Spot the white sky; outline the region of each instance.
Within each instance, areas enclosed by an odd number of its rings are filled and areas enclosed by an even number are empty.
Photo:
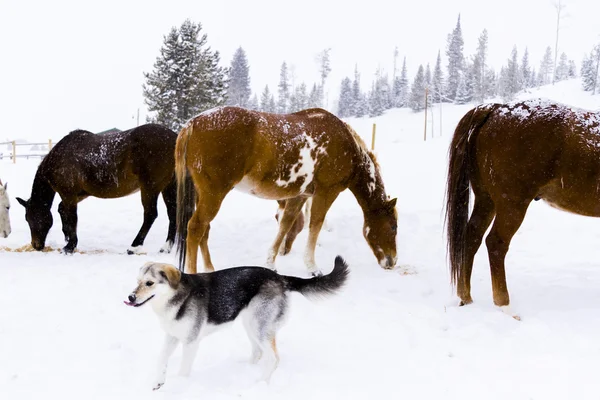
[[[248,53],[253,90],[260,92],[266,83],[275,90],[282,61],[294,66],[297,82],[305,80],[310,86],[317,78],[316,54],[327,46],[332,48],[332,72],[329,79],[330,102],[334,100],[341,78],[352,74],[356,62],[366,89],[379,65],[391,74],[394,46],[398,46],[401,57],[406,54],[411,81],[419,63],[434,62],[439,48],[444,56],[447,35],[455,26],[457,15],[461,13],[466,55],[474,52],[479,34],[486,27],[489,33],[490,64],[497,68],[509,57],[513,44],[517,45],[521,55],[525,45],[529,46],[531,63],[537,67],[546,46],[554,46],[556,17],[552,0],[437,0],[405,1],[373,0],[358,2],[348,1],[304,0],[291,3],[280,0],[151,1],[115,0],[94,1],[55,0],[51,1],[0,0],[0,108],[3,122],[0,140],[21,138],[40,140],[57,139],[77,128],[98,131],[114,127],[126,129],[135,125],[134,113],[140,108],[140,123],[146,120],[142,94],[143,72],[150,71],[161,46],[163,35],[187,18],[202,23],[210,45],[221,52],[223,66],[228,66],[236,48],[241,45]],[[579,64],[584,53],[600,40],[600,0],[563,0],[567,6],[559,47]]]

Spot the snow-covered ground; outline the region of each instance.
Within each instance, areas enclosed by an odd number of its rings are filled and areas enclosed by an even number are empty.
[[[433,109],[435,137],[423,143],[423,114],[394,109],[377,119],[377,152],[389,194],[399,197],[398,269],[382,271],[361,235],[362,213],[350,192],[343,192],[327,217],[334,231],[321,233],[315,259],[325,271],[330,269],[336,254],[344,255],[352,268],[348,287],[338,296],[313,303],[294,293],[289,320],[278,336],[281,362],[269,385],[258,381],[260,366],[249,365],[250,345],[240,324],[203,340],[190,378],[176,376],[180,353],[173,355],[165,386],[158,392],[151,391],[155,363],[162,343],[162,333],[150,307],[134,309],[122,304],[135,283],[138,268],[148,260],[175,262],[174,256],[157,254],[166,236],[167,220],[162,202],[159,217],[146,240],[147,255],[123,255],[142,223],[142,210],[138,194],[115,200],[86,199],[79,207],[79,250],[106,250],[102,254],[0,253],[0,399],[237,399],[514,399],[599,399],[600,333],[600,221],[554,210],[541,202],[533,202],[507,256],[507,277],[513,308],[523,319],[519,323],[493,307],[487,255],[483,248],[477,254],[473,277],[474,304],[460,309],[450,287],[445,255],[442,206],[445,181],[448,143],[457,120],[472,106],[443,106],[443,137],[439,137],[439,109]],[[216,268],[262,264],[276,232],[275,203],[232,192],[213,223],[209,242]],[[0,162],[0,179],[9,183],[13,232],[0,246],[19,247],[30,241],[23,210],[13,197],[28,197],[38,160],[19,160],[15,166],[6,160]],[[531,92],[524,97],[542,96],[580,107],[600,110],[600,97],[582,93],[577,80]],[[281,274],[306,275],[301,257],[307,231],[301,233],[291,254],[276,260]],[[47,244],[56,248],[64,245],[56,200],[53,207],[55,222]],[[369,144],[372,119],[349,120]]]

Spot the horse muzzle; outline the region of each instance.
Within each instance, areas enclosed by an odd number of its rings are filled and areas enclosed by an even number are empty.
[[[385,256],[379,260],[379,265],[384,269],[391,269],[395,267],[397,261],[397,257],[387,256]]]

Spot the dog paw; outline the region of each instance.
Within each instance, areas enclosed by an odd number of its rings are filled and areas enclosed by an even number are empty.
[[[159,252],[161,253],[165,253],[170,254],[173,246],[173,242],[167,241],[161,248]]]
[[[161,388],[164,384],[164,382],[160,382],[162,383],[158,383],[151,389],[154,391],[155,391]]]

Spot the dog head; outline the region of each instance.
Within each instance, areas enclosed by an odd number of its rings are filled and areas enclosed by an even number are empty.
[[[174,265],[159,263],[149,262],[141,267],[138,277],[138,285],[128,296],[128,300],[123,302],[128,306],[139,307],[145,304],[155,297],[170,293],[178,287],[181,277],[181,273]]]

